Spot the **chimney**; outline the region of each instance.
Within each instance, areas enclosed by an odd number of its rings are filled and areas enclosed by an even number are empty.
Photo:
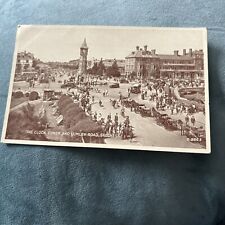
[[[144,46],[144,51],[147,51],[147,45]]]
[[[174,55],[177,56],[178,56],[178,52],[180,52],[178,50],[174,50]]]
[[[138,51],[139,50],[139,46],[136,46],[136,50]]]
[[[185,57],[186,53],[186,49],[183,49],[183,54]]]
[[[154,55],[156,54],[156,50],[154,49],[151,50],[153,56]]]
[[[191,58],[192,54],[192,49],[190,47],[189,51],[189,55]]]

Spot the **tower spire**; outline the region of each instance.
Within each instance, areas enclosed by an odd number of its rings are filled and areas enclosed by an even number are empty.
[[[84,40],[82,44],[81,48],[88,48],[86,41],[86,38],[84,38]]]

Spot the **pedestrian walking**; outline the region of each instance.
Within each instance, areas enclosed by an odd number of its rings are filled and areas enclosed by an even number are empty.
[[[117,126],[118,122],[118,113],[116,113],[114,120],[114,121]]]
[[[191,118],[191,122],[194,128],[196,120],[195,119],[194,115],[192,115]]]
[[[189,124],[189,115],[187,114],[185,118],[186,126]]]
[[[112,113],[108,114],[107,119],[109,121],[111,121],[111,114]]]
[[[97,121],[97,112],[95,112],[94,117],[94,121]]]

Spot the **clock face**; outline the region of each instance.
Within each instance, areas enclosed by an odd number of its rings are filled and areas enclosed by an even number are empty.
[[[87,54],[87,50],[85,49],[81,49],[81,55],[84,56]]]

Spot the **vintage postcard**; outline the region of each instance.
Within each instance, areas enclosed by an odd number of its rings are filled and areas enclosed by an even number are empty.
[[[162,151],[200,153],[210,153],[210,136],[208,74],[207,32],[206,28],[160,28],[138,27],[88,26],[60,26],[20,25],[17,30],[16,43],[6,111],[2,135],[2,142],[7,143],[84,147]]]

